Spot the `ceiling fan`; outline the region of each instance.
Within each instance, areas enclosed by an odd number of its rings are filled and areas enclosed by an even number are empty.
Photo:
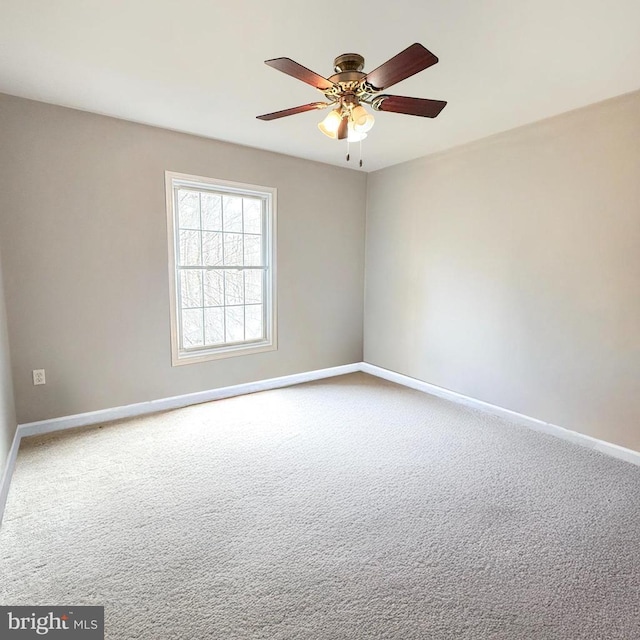
[[[415,43],[369,73],[363,73],[364,59],[360,54],[348,53],[338,56],[334,62],[335,74],[326,79],[289,58],[284,57],[266,60],[265,64],[302,81],[314,87],[324,94],[327,102],[314,102],[284,110],[257,116],[258,119],[267,121],[313,110],[335,107],[317,127],[330,138],[355,142],[363,140],[374,123],[374,116],[361,105],[368,104],[376,111],[385,111],[432,118],[436,117],[446,105],[446,101],[380,94],[385,89],[437,63],[439,59],[419,43]]]

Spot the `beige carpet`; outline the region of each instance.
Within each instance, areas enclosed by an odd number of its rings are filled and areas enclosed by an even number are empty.
[[[462,407],[361,374],[221,401],[92,429],[31,440],[21,448],[0,539],[0,600],[2,604],[105,605],[107,639],[319,640],[370,639],[391,640],[438,639],[640,639],[640,468]]]

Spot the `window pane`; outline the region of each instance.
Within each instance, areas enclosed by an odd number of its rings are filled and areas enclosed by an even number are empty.
[[[240,306],[235,307],[225,307],[226,329],[226,342],[240,342],[244,340],[244,307]]]
[[[212,309],[205,309],[205,341],[207,345],[211,345],[224,343],[225,332],[224,331],[224,308],[214,308]]]
[[[202,307],[202,272],[198,270],[187,270],[180,272],[180,278],[181,302],[182,308]]]
[[[222,234],[220,233],[202,231],[202,238],[203,264],[207,266],[221,266],[223,261],[222,250]]]
[[[270,271],[275,268],[275,251],[269,231],[275,223],[275,208],[271,208],[274,193],[271,189],[167,172],[169,228],[173,230],[175,251],[169,251],[173,275],[172,288],[176,294],[171,298],[172,364],[179,364],[226,357],[261,349],[266,341],[269,347],[275,348],[270,319],[274,282]]]
[[[222,231],[222,197],[219,195],[202,192],[201,197],[202,228],[206,230],[217,231]]]
[[[225,271],[225,305],[240,305],[244,303],[244,286],[243,271]]]
[[[263,305],[249,305],[245,307],[245,340],[256,340],[264,337],[263,314]]]
[[[243,201],[244,231],[246,233],[262,234],[262,201],[258,199],[244,198]]]
[[[262,236],[254,235],[244,235],[244,266],[258,266],[262,265]]]
[[[256,303],[262,303],[263,301],[262,297],[263,291],[263,270],[244,270],[245,284],[245,304]]]
[[[229,266],[243,266],[243,235],[234,233],[223,233],[224,243],[224,265]]]
[[[203,313],[201,309],[195,310],[182,310],[182,338],[183,348],[187,349],[204,345],[203,324]]]
[[[197,266],[201,265],[201,242],[200,237],[201,235],[199,231],[179,231],[179,264],[182,266]]]
[[[223,230],[229,232],[242,232],[242,198],[234,196],[223,196]]]
[[[224,302],[223,283],[224,277],[222,271],[213,271],[209,270],[204,272],[204,306],[208,307],[213,306],[223,306]]]
[[[199,199],[199,193],[188,190],[179,189],[177,197],[178,201],[179,227],[191,229],[200,229]]]

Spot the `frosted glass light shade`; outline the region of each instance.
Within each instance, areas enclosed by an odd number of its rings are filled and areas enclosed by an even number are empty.
[[[338,130],[341,123],[342,117],[341,113],[339,109],[334,109],[317,125],[320,131],[329,137],[335,139],[337,136]]]
[[[357,132],[364,133],[368,131],[373,127],[375,120],[372,114],[368,113],[365,108],[359,105],[351,110],[351,117],[353,121],[354,130]]]
[[[347,138],[348,142],[358,142],[365,139],[368,134],[364,132],[360,132],[355,130],[353,122],[350,121],[348,127],[348,134]]]

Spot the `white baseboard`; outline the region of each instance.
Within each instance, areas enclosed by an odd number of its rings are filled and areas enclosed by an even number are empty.
[[[25,437],[91,425],[179,408],[201,403],[262,391],[280,388],[360,371],[442,398],[503,417],[525,426],[578,444],[640,466],[640,453],[632,450],[585,435],[488,403],[365,362],[361,362],[231,386],[157,400],[18,425],[7,460],[0,486],[0,524],[2,519],[21,439]]]
[[[21,438],[21,437],[17,429],[16,431],[7,458],[0,485],[0,525],[2,522],[4,511],[15,466]]]
[[[640,452],[625,448],[621,446],[604,441],[507,409],[479,400],[464,395],[432,384],[364,362],[361,365],[361,371],[444,399],[450,400],[459,404],[484,411],[510,420],[514,422],[540,432],[546,433],[631,463],[640,466]]]
[[[196,404],[294,385],[355,372],[360,370],[360,362],[334,367],[241,384],[123,406],[18,425],[18,431],[22,437],[37,435],[63,430],[128,418],[180,408]]]

